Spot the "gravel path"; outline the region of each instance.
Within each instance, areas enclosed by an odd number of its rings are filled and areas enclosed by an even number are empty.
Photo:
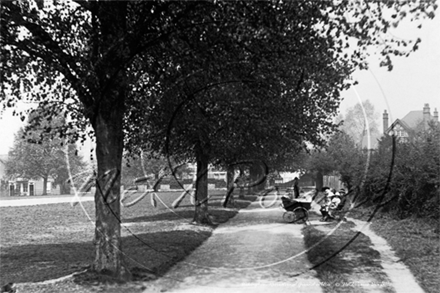
[[[301,231],[304,225],[288,224],[284,223],[282,219],[283,212],[280,208],[270,209],[263,209],[259,207],[258,202],[253,202],[250,207],[244,210],[228,222],[217,228],[209,239],[186,259],[175,266],[162,278],[155,283],[153,287],[149,287],[145,292],[159,291],[174,292],[307,292],[322,292],[319,281],[314,275],[314,271],[307,270],[311,265],[307,259]]]
[[[323,292],[320,282],[316,277],[307,258],[301,231],[303,225],[285,224],[282,219],[283,212],[280,208],[270,209],[262,209],[255,201],[247,209],[243,210],[234,218],[217,228],[211,237],[182,262],[173,267],[166,275],[147,288],[144,292],[268,292],[305,292],[310,293]],[[359,230],[370,238],[373,244],[373,248],[380,253],[383,270],[390,280],[390,284],[383,286],[363,286],[362,292],[373,292],[420,293],[424,292],[418,284],[409,269],[399,261],[385,240],[374,233],[364,221],[348,219],[356,224],[355,230]],[[367,274],[360,274],[356,273],[353,281],[368,284],[375,281]],[[321,222],[311,223],[320,227]]]

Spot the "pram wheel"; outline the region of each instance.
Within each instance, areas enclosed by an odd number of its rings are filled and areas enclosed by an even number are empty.
[[[308,211],[305,209],[301,207],[297,207],[292,211],[286,211],[283,215],[283,220],[288,223],[297,223],[301,224],[306,223],[306,222],[308,219]]]
[[[295,213],[292,211],[286,211],[283,215],[283,220],[288,223],[291,223],[295,221]]]
[[[293,210],[293,211],[295,219],[294,218],[295,223],[306,223],[306,222],[308,219],[308,212],[305,208],[301,207],[298,207]]]

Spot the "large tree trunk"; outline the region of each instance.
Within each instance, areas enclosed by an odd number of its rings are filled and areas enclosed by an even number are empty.
[[[106,115],[98,114],[95,125],[96,139],[96,153],[98,165],[98,171],[96,184],[95,201],[96,216],[95,239],[95,258],[93,266],[94,270],[100,273],[107,274],[115,278],[125,280],[129,275],[122,263],[122,254],[120,220],[120,187],[123,144],[122,119],[123,113],[123,107],[119,108],[115,105]]]
[[[122,156],[123,148],[123,120],[126,95],[129,91],[126,68],[130,53],[127,43],[118,41],[123,40],[126,35],[126,15],[127,3],[119,1],[96,4],[96,14],[100,22],[99,28],[101,35],[93,45],[97,45],[93,51],[97,59],[95,71],[99,86],[96,90],[98,95],[92,105],[86,108],[90,111],[88,114],[95,132],[96,140],[96,153],[98,169],[96,181],[95,204],[96,215],[95,238],[95,255],[93,268],[96,272],[108,275],[119,280],[127,280],[131,276],[123,262],[120,219],[121,215],[120,198]]]
[[[196,188],[195,199],[196,197],[195,212],[193,222],[200,224],[212,224],[208,211],[208,178],[209,150],[205,149],[199,143],[196,147],[196,157],[197,171]]]

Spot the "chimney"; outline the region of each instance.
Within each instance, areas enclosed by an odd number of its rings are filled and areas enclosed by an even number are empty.
[[[383,132],[385,135],[387,128],[388,130],[388,114],[386,110],[384,110],[383,117]]]
[[[436,122],[440,121],[438,119],[438,115],[437,108],[435,108],[434,115],[434,121]]]
[[[428,126],[428,122],[429,122],[431,117],[430,116],[430,111],[429,104],[426,103],[423,109],[423,121],[424,129],[426,130]]]
[[[425,104],[425,105],[423,109],[423,120],[426,122],[430,120],[430,111],[429,104]]]

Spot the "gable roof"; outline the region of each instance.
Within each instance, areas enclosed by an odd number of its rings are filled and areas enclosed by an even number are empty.
[[[421,110],[417,110],[415,111],[410,111],[401,121],[405,122],[406,124],[406,126],[411,127],[409,128],[414,129],[424,120],[423,117],[423,111]]]
[[[412,129],[412,128],[408,126],[408,125],[405,121],[398,119],[397,119],[392,123],[391,127],[390,125],[386,131],[386,133],[390,133],[390,131],[394,129],[396,125],[400,125],[407,131],[411,131]],[[414,112],[416,112],[415,110]]]

